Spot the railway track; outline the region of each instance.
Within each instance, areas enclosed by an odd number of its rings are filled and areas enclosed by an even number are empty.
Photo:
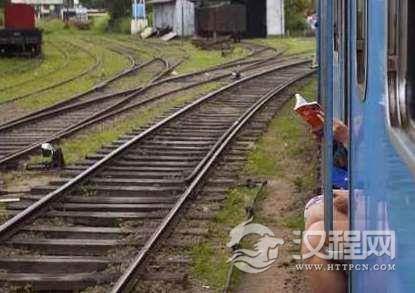
[[[35,90],[28,93],[13,97],[0,103],[0,105],[7,104],[26,98],[33,95],[39,94],[58,87],[83,77],[97,69],[101,64],[102,60],[97,56],[93,54],[87,50],[71,42],[71,46],[76,47],[81,51],[82,51],[88,56],[94,60],[93,64],[81,72],[73,76],[69,77],[65,79]],[[37,80],[37,78],[32,80],[32,81]],[[49,76],[51,73],[46,75]],[[59,70],[64,68],[60,68]]]
[[[0,227],[0,239],[3,246],[0,250],[0,281],[5,286],[27,286],[34,290],[49,290],[54,292],[80,290],[90,286],[102,285],[114,292],[126,292],[136,280],[137,274],[145,267],[148,256],[154,252],[173,223],[180,217],[182,209],[191,199],[195,191],[202,186],[206,177],[220,157],[236,136],[251,120],[254,116],[282,91],[292,84],[312,74],[309,64],[296,62],[282,66],[275,66],[264,71],[238,81],[197,100],[143,131],[137,130],[122,137],[117,141],[80,164],[67,168],[64,172],[64,177],[45,186],[34,188],[17,203],[9,205],[9,213],[16,216]]]
[[[268,66],[272,66],[287,59],[267,59],[263,60],[237,60],[228,64],[195,73],[151,83],[144,89],[140,88],[116,94],[111,93],[96,97],[85,97],[85,100],[58,109],[54,109],[11,123],[0,126],[0,166],[14,166],[19,159],[34,152],[43,142],[52,142],[72,134],[80,130],[124,112],[149,104],[181,90],[192,88],[201,84],[229,77],[236,68],[247,73],[254,72],[259,67],[263,67],[263,62],[269,62]]]
[[[11,89],[25,85],[34,82],[40,78],[46,78],[65,68],[69,63],[70,62],[69,53],[58,46],[52,43],[47,43],[62,55],[63,60],[62,64],[52,70],[49,71],[39,77],[40,76],[33,76],[24,80],[22,80],[16,83],[10,84],[7,83],[0,88],[0,91],[7,91]],[[19,69],[14,68],[12,69],[7,71],[7,73],[13,73],[19,72]],[[20,73],[22,73],[26,72],[24,68],[21,69],[24,70]],[[64,44],[64,47],[66,47],[70,44]],[[7,101],[0,103],[0,105],[7,102]],[[44,61],[43,57],[41,58],[42,62]],[[25,69],[30,71],[30,66],[29,69]],[[6,75],[6,73],[4,74],[1,75]],[[40,66],[41,62],[39,65]]]
[[[91,121],[95,122],[127,110],[141,106],[157,100],[177,91],[193,87],[231,75],[232,70],[237,68],[249,70],[270,59],[252,59],[258,55],[252,54],[251,60],[241,59],[209,69],[155,82],[163,73],[157,73],[147,87],[113,92],[120,77],[114,77],[114,86],[111,80],[98,86],[88,95],[80,96],[70,101],[72,105],[64,105],[67,103],[61,103],[8,123],[0,125],[0,138],[4,138],[0,143],[0,165],[4,166],[15,162],[19,158],[37,148],[42,142],[55,140],[67,136],[75,130],[83,129],[82,125],[89,126]],[[155,59],[135,69],[139,70],[156,62],[163,63],[163,60]],[[112,109],[113,115],[109,114]]]
[[[99,97],[108,98],[119,95],[127,95],[142,88],[141,86],[137,87],[136,85],[128,90],[120,90],[115,87],[111,95],[107,95],[103,92],[113,83],[131,73],[135,73],[142,70],[145,67],[156,61],[160,61],[164,63],[165,70],[153,75],[153,79],[149,80],[149,84],[158,81],[183,61],[183,59],[169,67],[167,62],[162,58],[161,49],[154,47],[153,59],[149,62],[146,62],[140,66],[132,67],[121,72],[117,75],[97,85],[91,89],[66,100],[40,110],[28,114],[15,119],[3,122],[0,126],[2,129],[7,125],[15,125],[20,122],[28,121],[29,118],[38,117],[38,115],[47,113],[52,110],[72,104],[76,103],[82,100],[94,99],[98,100]],[[239,64],[241,65],[248,59],[256,57],[260,58],[260,55],[265,51],[275,51],[274,49],[258,45],[250,44],[249,50],[252,52],[247,57],[238,59],[206,70],[198,71],[177,78],[184,78],[190,75],[195,75],[209,72],[221,68],[226,69],[229,65],[234,64],[235,66]],[[141,48],[117,42],[114,42],[109,39],[103,39],[110,43],[129,58],[135,61],[135,64],[138,64],[136,53],[130,51],[135,51],[143,53]],[[187,54],[184,59],[188,58]]]

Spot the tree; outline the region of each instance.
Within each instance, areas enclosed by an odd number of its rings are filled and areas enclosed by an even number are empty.
[[[86,7],[88,8],[99,9],[105,8],[105,0],[81,0],[81,4]]]
[[[110,14],[111,18],[111,22],[113,22],[124,17],[129,16],[131,15],[131,11],[132,1],[130,0],[105,0],[106,6]]]
[[[302,31],[307,28],[306,17],[309,14],[314,10],[314,0],[285,0],[285,11],[286,27],[288,31]]]

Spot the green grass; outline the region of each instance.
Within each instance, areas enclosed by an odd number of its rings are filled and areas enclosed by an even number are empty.
[[[7,210],[5,204],[1,203],[0,204],[0,223],[1,223],[5,222],[8,218],[8,215]]]
[[[0,84],[4,87],[3,85],[15,85],[25,81],[28,81],[22,85],[0,92],[0,102],[8,100],[22,95],[29,94],[38,89],[44,88],[48,86],[70,78],[92,67],[96,62],[96,58],[101,59],[101,64],[97,69],[82,77],[51,90],[29,96],[18,103],[18,106],[22,107],[27,110],[35,110],[59,101],[67,99],[76,94],[86,91],[98,83],[120,72],[129,65],[129,60],[125,57],[108,49],[105,43],[95,44],[102,37],[95,32],[100,28],[94,27],[95,31],[79,31],[74,28],[66,28],[62,22],[57,20],[53,20],[41,23],[44,33],[45,40],[43,49],[44,55],[44,60],[42,64],[34,68],[23,73],[13,69],[22,66],[29,62],[25,59],[18,58],[6,59],[0,59],[0,67],[3,71],[12,72],[2,75],[0,69]],[[100,26],[99,22],[105,22],[105,17],[99,18],[97,26]],[[58,49],[51,44],[57,45],[60,49]],[[75,46],[71,46],[72,42]],[[76,46],[83,48],[83,50]]]
[[[92,67],[96,61],[96,57],[101,58],[102,63],[98,69],[82,77],[53,89],[42,92],[38,94],[33,94],[17,102],[17,106],[21,107],[27,111],[34,111],[71,97],[89,89],[98,83],[114,75],[128,66],[129,62],[125,57],[111,51],[108,47],[118,43],[138,49],[137,54],[142,62],[147,61],[152,54],[165,58],[172,64],[178,60],[183,58],[185,54],[189,55],[188,59],[175,70],[182,74],[204,69],[245,56],[249,52],[240,45],[236,45],[232,53],[222,57],[220,52],[199,50],[186,39],[182,49],[180,40],[176,40],[166,43],[160,40],[154,39],[147,41],[143,41],[128,35],[105,33],[108,23],[108,16],[94,18],[91,31],[80,31],[72,27],[66,27],[60,20],[42,21],[39,26],[44,30],[44,60],[41,64],[38,60],[28,60],[19,58],[5,59],[0,59],[0,83],[3,87],[24,83],[11,89],[0,91],[0,103],[20,96],[29,94],[35,91],[68,79]],[[78,48],[71,47],[70,43],[81,46],[87,50],[90,54]],[[125,86],[129,87],[136,82],[132,77],[131,82],[126,80]],[[31,67],[31,70],[22,72],[17,68]],[[148,80],[148,76],[144,76],[143,80]],[[57,45],[59,49],[53,45]]]
[[[246,172],[251,175],[258,177],[271,179],[275,177],[290,177],[296,186],[306,186],[315,178],[314,175],[315,166],[313,164],[304,166],[304,155],[308,154],[314,147],[314,141],[308,130],[293,110],[294,104],[294,99],[292,99],[282,109],[276,119],[272,121],[269,127],[269,132],[263,137],[249,156],[246,168]],[[316,81],[312,81],[298,91],[305,97],[315,97]],[[295,175],[300,168],[306,167],[305,173],[311,176],[301,176],[301,180]],[[313,158],[309,158],[311,162]]]
[[[196,47],[189,42],[184,43],[184,48],[190,57],[190,58],[178,67],[176,71],[182,74],[188,73],[208,68],[217,65],[231,61],[245,56],[249,53],[245,48],[239,45],[236,45],[232,53],[228,54],[223,58],[220,51],[213,51],[201,50]],[[179,46],[179,41],[174,41],[172,44]]]
[[[253,202],[257,196],[260,197],[258,188],[249,189],[244,187],[229,189],[228,195],[223,207],[215,217],[215,219],[209,226],[209,235],[215,235],[206,242],[194,246],[190,252],[190,256],[192,260],[192,273],[195,278],[210,286],[217,292],[221,292],[226,285],[227,275],[230,265],[227,263],[231,250],[225,246],[229,239],[228,233],[235,226],[246,220],[246,208],[252,206]],[[233,283],[238,280],[239,274],[235,270]]]
[[[167,43],[158,39],[139,40],[135,37],[120,35],[114,35],[116,39],[125,43],[136,47],[145,50],[153,47],[154,49],[151,53],[168,60],[172,63],[177,61],[186,55],[190,57],[177,67],[176,70],[179,74],[184,74],[200,70],[206,69],[210,67],[231,61],[245,56],[249,54],[249,51],[239,44],[236,44],[234,50],[223,58],[220,51],[211,51],[198,49],[187,38],[182,44],[181,40],[172,40]]]
[[[92,21],[91,30],[92,32],[98,34],[102,34],[106,32],[108,27],[108,23],[110,18],[109,14],[104,16],[92,17]]]
[[[311,54],[315,53],[316,47],[316,38],[304,38],[306,37],[298,38],[275,37],[271,37],[266,39],[255,39],[251,41],[260,44],[269,46],[281,50],[285,50],[285,54]]]
[[[219,289],[224,288],[226,283],[227,273],[229,268],[229,264],[227,264],[228,257],[228,253],[225,249],[217,247],[217,246],[210,242],[208,243],[204,243],[193,247],[189,254],[192,260],[192,273],[194,277],[206,284],[217,292],[222,291]]]
[[[83,92],[89,89],[98,83],[116,74],[121,71],[129,65],[128,59],[116,53],[111,51],[104,47],[95,45],[93,42],[88,42],[76,38],[72,38],[72,42],[79,46],[81,46],[85,49],[94,52],[95,57],[89,56],[83,52],[78,51],[71,56],[71,62],[65,69],[53,74],[53,78],[48,78],[37,82],[40,87],[46,86],[48,82],[52,83],[72,77],[92,67],[96,62],[95,58],[99,58],[101,62],[100,66],[86,75],[58,87],[26,98],[19,101],[18,105],[28,110],[35,110],[66,99]],[[70,37],[64,37],[65,41]]]
[[[130,113],[121,118],[115,118],[112,122],[97,126],[81,134],[79,134],[69,139],[64,139],[60,144],[64,154],[66,163],[72,164],[84,159],[86,155],[95,153],[104,145],[112,142],[122,135],[127,133],[135,129],[146,125],[152,122],[172,108],[182,105],[199,95],[208,93],[221,86],[221,83],[210,83],[181,93],[173,98],[168,98],[161,100],[146,107],[141,108]],[[36,156],[31,159],[32,164],[42,161],[42,157]]]

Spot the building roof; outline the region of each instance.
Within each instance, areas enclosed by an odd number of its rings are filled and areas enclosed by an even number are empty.
[[[152,0],[148,1],[148,3],[153,4],[162,4],[167,3],[174,2],[177,0]]]

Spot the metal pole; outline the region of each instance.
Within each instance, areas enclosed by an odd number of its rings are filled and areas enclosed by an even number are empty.
[[[184,1],[186,0],[181,0],[181,32],[182,36],[181,37],[181,41],[182,43],[181,44],[183,48],[184,44]]]

